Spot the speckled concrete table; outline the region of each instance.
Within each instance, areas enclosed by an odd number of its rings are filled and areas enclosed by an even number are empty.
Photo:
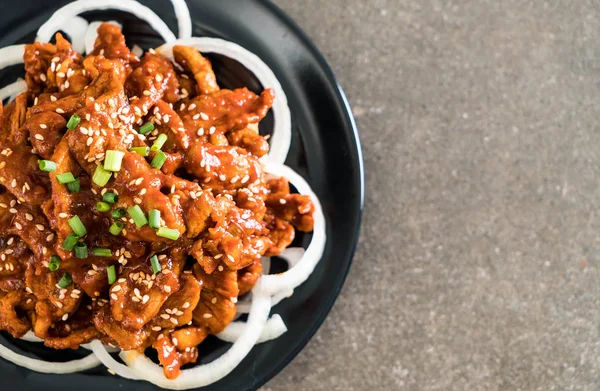
[[[363,229],[353,268],[340,297],[324,325],[302,353],[285,370],[264,387],[262,391],[307,390],[381,391],[386,390],[593,390],[600,389],[600,23],[600,4],[593,1],[480,0],[476,1],[421,0],[276,0],[311,36],[329,60],[352,103],[361,133],[366,168],[367,194]]]

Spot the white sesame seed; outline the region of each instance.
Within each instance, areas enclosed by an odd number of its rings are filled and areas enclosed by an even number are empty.
[[[216,304],[217,302],[217,297],[214,297],[211,301],[212,304]]]
[[[178,324],[178,320],[172,317],[168,320],[172,321],[170,322],[176,325]]]
[[[40,80],[44,82],[47,81],[47,78],[45,74],[40,74]]]
[[[117,299],[118,301],[118,296],[114,293],[112,293],[111,296],[112,299],[116,301]]]
[[[165,287],[164,285],[164,290],[165,292],[170,293],[171,291],[171,287],[167,285]]]
[[[160,317],[166,320],[170,318],[170,316],[166,314],[161,314]]]
[[[209,134],[211,134],[211,135],[215,133],[216,129],[216,127],[212,126],[209,130]]]
[[[196,114],[191,118],[194,120],[196,120],[200,118],[200,114]]]
[[[15,222],[15,227],[20,230],[24,229],[23,228],[21,224],[17,222]]]
[[[212,317],[213,315],[209,313],[205,313],[204,315],[203,313],[203,317],[206,319],[208,319]]]
[[[161,331],[161,327],[159,326],[155,326],[151,328],[153,329],[151,330],[156,331]]]
[[[209,116],[203,112],[201,112],[199,113],[201,118],[206,121],[207,120],[209,120]]]
[[[44,231],[45,229],[45,227],[44,226],[40,224],[36,224],[36,228],[40,231]]]

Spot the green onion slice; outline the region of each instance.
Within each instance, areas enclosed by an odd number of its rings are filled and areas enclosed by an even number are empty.
[[[177,240],[179,238],[180,234],[178,230],[165,227],[161,227],[156,232],[157,236],[162,237],[173,240]]]
[[[116,193],[110,192],[108,192],[103,195],[103,201],[110,204],[114,204],[118,201],[118,197]]]
[[[82,237],[86,235],[87,231],[81,220],[76,214],[75,216],[68,220],[68,223],[73,230],[73,231],[78,237]]]
[[[115,221],[117,222],[113,222],[113,223],[109,229],[109,231],[111,234],[116,236],[120,234],[124,228],[124,223],[123,223],[119,221]]]
[[[151,210],[150,210],[148,214],[149,216],[149,226],[156,229],[160,228],[160,224],[161,214],[159,210],[153,209]]]
[[[77,242],[74,248],[75,257],[81,259],[83,259],[87,258],[89,254],[88,251],[87,245],[83,242]]]
[[[76,193],[80,192],[81,188],[80,178],[76,178],[74,182],[67,183],[67,187],[70,193]]]
[[[76,114],[75,114],[71,116],[67,124],[67,128],[71,130],[75,129],[77,127],[81,120],[80,116]]]
[[[57,173],[56,178],[59,184],[65,184],[70,183],[75,181],[75,178],[71,172],[65,172],[67,173],[58,174]]]
[[[151,265],[154,273],[155,274],[157,274],[162,271],[160,270],[162,269],[159,261],[157,255],[155,255],[150,258]]]
[[[161,149],[164,145],[168,138],[166,134],[160,134],[154,142],[152,146],[151,147],[151,151],[155,151],[155,152]]]
[[[53,161],[47,160],[40,160],[39,163],[39,169],[45,172],[53,172],[57,169],[57,165]]]
[[[61,249],[62,248],[67,251],[71,251],[72,250],[79,239],[79,237],[73,234],[69,234],[65,239],[61,245]]]
[[[134,221],[135,225],[136,223],[137,228],[140,228],[149,223],[144,213],[140,207],[139,205],[135,205],[127,210],[128,213]]]
[[[107,275],[109,284],[114,284],[116,280],[116,270],[114,265],[112,265],[107,267]]]
[[[72,278],[70,274],[69,273],[65,273],[59,281],[58,284],[62,289],[66,288],[72,284]]]
[[[106,248],[93,248],[92,250],[92,254],[93,256],[106,257],[110,257],[112,256],[112,252],[110,249]]]
[[[154,130],[154,124],[150,122],[147,122],[138,129],[138,133],[144,135]]]
[[[48,269],[53,272],[58,270],[60,266],[61,260],[59,256],[53,255],[53,257],[52,255],[48,264]]]

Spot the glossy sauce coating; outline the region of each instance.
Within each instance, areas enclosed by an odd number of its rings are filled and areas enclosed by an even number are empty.
[[[195,49],[176,45],[173,50],[176,64],[151,51],[139,59],[128,49],[121,31],[113,25],[102,24],[93,52],[85,58],[73,50],[69,42],[57,33],[56,44],[27,44],[24,57],[28,91],[0,110],[0,328],[19,338],[31,329],[47,346],[58,349],[75,348],[96,338],[127,350],[155,348],[168,378],[177,378],[182,365],[197,361],[199,345],[208,335],[222,331],[235,317],[237,297],[250,291],[262,273],[261,256],[277,255],[293,241],[295,230],[312,231],[314,206],[308,197],[291,193],[286,179],[267,176],[259,159],[268,152],[268,143],[258,132],[258,124],[270,109],[275,97],[270,88],[257,95],[246,89],[226,90],[219,88],[210,62]],[[93,180],[97,167],[105,165],[108,151],[123,153],[120,167],[102,187]],[[87,232],[77,240],[88,248],[87,257],[62,246],[74,232],[70,219],[79,218]],[[138,206],[147,219],[151,211],[160,213],[160,231],[122,212]],[[106,193],[117,195],[107,211],[99,211],[98,204]],[[149,147],[166,136],[164,144],[143,156],[130,148]],[[70,189],[61,177],[70,172],[79,182],[79,190]],[[57,165],[54,172],[43,172],[37,163],[44,158]],[[164,153],[164,164],[153,167],[151,163]],[[93,249],[109,250],[109,254],[93,255]],[[69,128],[67,124],[75,115],[80,121]],[[152,124],[153,129],[144,135],[138,131]],[[108,281],[114,267],[115,281]],[[167,228],[172,236],[161,234]],[[117,224],[120,230],[110,231]]]

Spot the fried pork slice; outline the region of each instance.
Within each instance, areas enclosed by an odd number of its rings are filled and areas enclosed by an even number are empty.
[[[130,350],[142,347],[151,334],[148,328],[141,328],[134,331],[123,328],[119,322],[116,322],[112,316],[111,311],[108,305],[104,304],[100,307],[98,303],[94,312],[93,323],[99,331],[107,336],[117,345],[124,350]]]
[[[18,312],[23,312],[21,307],[26,301],[31,299],[29,294],[27,294],[23,291],[12,291],[7,293],[0,293],[0,330],[8,331],[14,338],[19,338],[26,334],[31,328],[31,322],[25,317],[19,314]]]
[[[66,129],[67,121],[60,115],[54,112],[49,111],[34,115],[26,120],[23,127],[27,132],[31,143],[35,151],[43,158],[49,160],[52,158],[53,153],[63,136]]]
[[[13,219],[11,227],[7,231],[7,233],[16,235],[25,243],[33,253],[37,262],[42,264],[47,263],[50,257],[54,252],[53,248],[55,245],[55,236],[50,229],[49,224],[40,208],[30,206],[26,204],[17,204],[11,209],[13,213]]]
[[[245,268],[238,270],[238,278],[239,296],[240,296],[250,291],[254,286],[262,274],[263,269],[261,261],[256,261]]]
[[[35,313],[33,313],[33,328],[35,335],[40,338],[44,338],[48,337],[50,327],[56,322],[60,320],[65,320],[75,312],[79,306],[81,299],[81,291],[72,284],[65,288],[61,288],[57,283],[64,273],[62,272],[50,272],[48,268],[44,266],[37,267],[33,264],[28,264],[25,274],[26,287],[27,291],[32,293],[36,298]]]
[[[80,306],[77,312],[65,321],[59,320],[50,331],[50,334],[44,341],[45,346],[55,349],[77,349],[82,345],[100,337],[101,334],[94,325],[92,315],[92,306],[88,300],[88,304]]]
[[[134,331],[142,328],[156,316],[167,299],[173,294],[179,290],[180,286],[177,276],[167,269],[160,273],[155,275],[147,265],[141,265],[134,267],[125,267],[122,276],[110,289],[112,318],[126,329]]]
[[[60,33],[56,33],[56,45],[45,43],[36,42],[25,46],[24,61],[25,69],[26,73],[25,77],[29,90],[37,95],[44,90],[54,90],[65,91],[67,94],[79,92],[87,83],[87,78],[83,75],[81,65],[81,55],[74,50],[69,42]]]
[[[0,291],[7,293],[14,291],[24,290],[25,284],[23,280],[25,267],[27,263],[32,262],[32,256],[31,252],[27,246],[18,236],[8,234],[0,239],[3,248],[0,252]],[[2,229],[0,232],[4,232]]]
[[[2,132],[3,135],[7,133],[7,143],[16,147],[26,144],[28,134],[22,127],[26,119],[27,113],[28,93],[24,93],[19,95],[18,95],[14,102],[10,103],[5,109],[6,121],[6,130]]]
[[[120,60],[124,66],[129,67],[137,65],[140,60],[129,49],[126,44],[124,35],[119,27],[110,23],[102,23],[97,30],[98,35],[94,44],[94,48],[90,55],[96,56],[101,55],[112,60]]]
[[[203,268],[206,273],[212,273],[218,265],[222,263],[230,270],[237,270],[245,267],[260,259],[267,249],[269,244],[265,236],[268,232],[260,221],[254,219],[252,212],[244,209],[238,208],[232,200],[224,196],[218,196],[213,205],[210,218],[212,225],[193,245],[190,253]]]
[[[180,279],[181,289],[169,297],[160,310],[158,314],[153,320],[153,331],[158,331],[188,324],[192,321],[192,314],[200,299],[202,284],[192,274],[184,273]]]
[[[135,122],[141,124],[142,118],[148,114],[150,108],[154,106],[159,100],[163,99],[169,103],[173,103],[178,100],[179,86],[174,68],[171,62],[166,58],[156,54],[146,53],[143,58],[139,66],[130,74],[125,83],[125,89],[130,99],[132,109],[136,119]]]
[[[191,47],[179,45],[175,45],[173,48],[173,54],[175,61],[194,76],[200,94],[209,94],[220,90],[210,61],[201,55],[197,49]]]
[[[48,195],[47,189],[49,186],[48,175],[40,170],[38,164],[38,157],[31,152],[29,148],[18,147],[11,147],[0,140],[0,183],[21,202],[33,206],[39,206],[47,199]]]
[[[200,327],[187,327],[174,331],[161,333],[151,347],[157,350],[160,363],[163,367],[165,376],[169,379],[176,379],[181,373],[181,367],[186,364],[196,362],[198,357],[198,351],[196,346],[202,342],[208,335],[206,328]]]
[[[222,90],[205,95],[201,95],[189,100],[185,106],[176,107],[178,113],[184,124],[187,134],[193,139],[199,139],[213,143],[218,135],[223,135],[228,132],[243,129],[252,124],[256,124],[264,118],[273,104],[274,92],[270,89],[265,89],[259,96],[245,88],[233,90]]]
[[[200,295],[200,301],[193,313],[193,323],[198,326],[206,327],[212,335],[220,332],[234,319],[236,312],[236,304],[239,293],[237,278],[237,272],[224,269],[222,270],[217,269],[211,274],[207,274],[200,266],[196,264],[193,269],[195,277],[204,285]]]

